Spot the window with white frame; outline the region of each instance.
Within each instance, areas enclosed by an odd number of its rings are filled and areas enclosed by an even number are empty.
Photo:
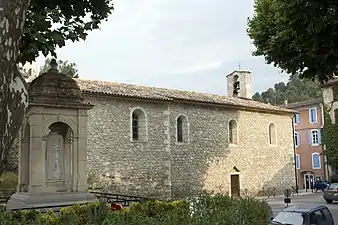
[[[300,144],[300,134],[297,132],[295,132],[295,145],[297,148]]]
[[[312,168],[315,169],[321,169],[321,158],[319,153],[316,152],[312,154]]]
[[[308,137],[309,145],[317,145],[321,144],[321,134],[320,129],[314,129],[310,131],[309,130]]]
[[[296,168],[299,169],[300,169],[300,158],[299,154],[296,154],[296,161],[295,159],[296,163],[295,161],[296,165]]]
[[[181,114],[178,118],[177,116],[176,125],[176,137],[177,137],[176,141],[179,143],[187,143],[188,141],[188,121],[186,117],[182,115]]]
[[[317,109],[315,108],[310,108],[309,111],[309,119],[310,123],[317,123]]]
[[[140,142],[148,140],[147,139],[147,121],[145,112],[141,109],[136,108],[132,113],[131,118],[131,131],[132,141],[140,141]]]

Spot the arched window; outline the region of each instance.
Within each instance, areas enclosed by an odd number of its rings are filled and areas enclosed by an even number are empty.
[[[320,154],[316,152],[312,154],[312,165],[313,169],[321,169],[321,163]]]
[[[146,116],[145,112],[141,109],[137,109],[133,110],[131,117],[132,141],[146,141],[147,139],[147,123]]]
[[[182,115],[181,114],[178,118],[177,116],[176,125],[176,130],[177,142],[182,143],[187,143],[188,141],[188,121],[186,117]]]
[[[269,126],[269,144],[272,145],[276,145],[277,141],[275,124],[274,123],[270,123]]]
[[[299,154],[296,154],[296,168],[299,169],[300,169],[300,158]]]
[[[229,134],[228,139],[229,137],[229,143],[232,144],[238,144],[237,123],[234,119],[230,120],[228,125],[229,129]]]

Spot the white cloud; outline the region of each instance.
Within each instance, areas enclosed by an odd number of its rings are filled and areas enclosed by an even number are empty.
[[[253,0],[230,1],[218,0],[127,0],[116,0],[114,11],[108,22],[103,23],[101,29],[90,33],[86,41],[71,43],[58,51],[59,58],[75,62],[79,67],[79,75],[84,78],[137,83],[147,85],[167,86],[172,88],[193,89],[198,91],[217,92],[224,89],[225,83],[224,74],[236,69],[240,61],[243,69],[253,70],[253,74],[260,73],[253,78],[260,81],[253,81],[254,90],[262,90],[272,85],[277,81],[281,79],[277,69],[266,66],[263,59],[250,56],[253,48],[246,33],[246,27],[247,17],[251,17],[253,10]],[[192,79],[188,87],[186,82],[182,82],[182,78],[189,79],[195,76],[200,78],[204,81],[200,84],[198,79]],[[39,63],[42,64],[43,59],[39,57]],[[212,80],[217,78],[222,80]],[[266,83],[262,82],[265,78]]]

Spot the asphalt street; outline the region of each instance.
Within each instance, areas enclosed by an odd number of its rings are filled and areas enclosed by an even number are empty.
[[[317,193],[315,194],[296,196],[292,196],[291,199],[291,204],[288,205],[290,206],[298,204],[311,204],[322,205],[326,205],[329,209],[334,218],[336,224],[338,224],[338,202],[333,202],[333,204],[327,204],[324,200],[321,193]],[[275,215],[287,206],[284,202],[284,198],[278,197],[274,198],[266,199],[273,211],[274,215]]]

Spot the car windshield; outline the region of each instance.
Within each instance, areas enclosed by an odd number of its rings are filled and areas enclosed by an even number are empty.
[[[303,225],[304,219],[302,213],[294,212],[281,212],[276,215],[276,216],[272,221],[273,224],[280,224],[297,225]]]
[[[329,185],[328,190],[337,190],[338,188],[338,183],[333,183]]]

